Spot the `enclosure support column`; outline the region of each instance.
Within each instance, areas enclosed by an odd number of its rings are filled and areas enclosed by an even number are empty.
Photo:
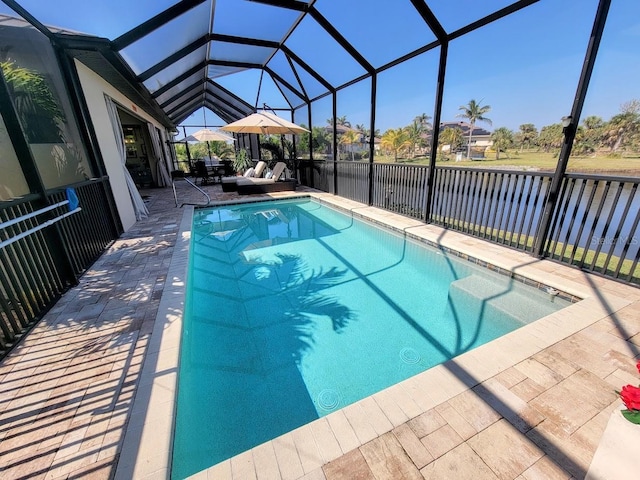
[[[313,172],[314,172],[313,168],[314,164],[313,147],[313,140],[312,117],[312,112],[311,103],[307,102],[308,117],[309,139],[309,155],[310,163],[309,178],[308,180],[311,188],[314,188],[314,176]]]
[[[333,173],[334,194],[337,195],[338,194],[337,165],[338,149],[337,140],[337,93],[334,91],[332,94],[333,127],[332,134],[332,143],[333,165],[334,166]]]
[[[549,190],[535,241],[533,254],[542,259],[546,254],[546,245],[553,214],[558,200],[558,196],[565,174],[580,117],[590,81],[611,2],[611,0],[600,0],[591,34],[570,116],[564,118],[564,138],[555,172]]]
[[[438,148],[439,133],[441,120],[442,107],[445,79],[448,50],[448,41],[446,40],[441,43],[440,50],[439,66],[436,89],[430,152],[425,199],[424,218],[425,223],[429,223],[431,219],[431,209],[433,198],[433,189]]]
[[[368,204],[373,206],[374,192],[374,183],[373,179],[374,175],[374,165],[375,141],[375,118],[376,108],[377,86],[377,74],[373,73],[371,77],[371,103],[370,126],[369,153],[369,171],[368,178],[369,182],[368,189]]]

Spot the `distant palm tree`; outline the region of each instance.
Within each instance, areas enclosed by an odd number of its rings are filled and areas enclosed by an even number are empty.
[[[469,135],[467,149],[467,158],[470,158],[471,146],[471,141],[476,122],[482,121],[492,125],[491,120],[483,115],[491,110],[491,106],[487,105],[483,106],[473,98],[467,105],[460,106],[459,109],[463,112],[455,116],[465,118],[469,119]]]
[[[527,146],[527,148],[530,148],[532,143],[536,140],[538,136],[538,132],[534,124],[530,123],[519,125],[518,140],[520,146],[523,150],[525,143]]]
[[[340,125],[348,127],[351,127],[351,123],[348,121],[346,116],[340,116],[335,119],[335,123],[336,125]],[[333,126],[334,124],[333,119],[327,119],[327,123],[328,125]]]
[[[407,134],[408,139],[411,144],[412,157],[415,157],[416,146],[420,146],[424,141],[422,136],[425,131],[424,125],[414,120],[414,122],[408,126],[403,129]]]
[[[446,145],[449,145],[451,153],[461,146],[463,141],[462,133],[460,129],[448,127],[443,129],[438,138],[438,143],[441,149]]]
[[[553,149],[560,148],[563,140],[563,136],[562,125],[558,123],[553,124],[545,126],[541,128],[538,139],[539,145],[543,150],[543,151],[548,153]]]
[[[424,130],[428,130],[431,129],[431,124],[430,122],[431,116],[427,115],[426,113],[422,113],[414,118],[414,121],[422,126]]]
[[[513,145],[513,132],[506,127],[501,127],[496,129],[491,136],[493,143],[493,148],[496,153],[496,160],[499,160],[501,151],[506,152],[508,148]]]
[[[402,129],[388,129],[383,135],[381,139],[381,147],[386,149],[392,152],[394,156],[394,162],[397,162],[399,153],[406,149],[411,145],[406,132]]]
[[[592,130],[600,128],[604,126],[604,122],[602,118],[598,116],[594,115],[593,115],[586,117],[583,121],[583,123],[584,127],[588,130]]]
[[[359,133],[354,130],[350,130],[341,135],[339,142],[339,144],[345,145],[347,150],[351,152],[351,160],[354,161],[354,154],[352,146],[354,144],[359,143],[360,139]]]

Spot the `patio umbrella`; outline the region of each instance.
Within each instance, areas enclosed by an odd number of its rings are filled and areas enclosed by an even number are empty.
[[[183,142],[206,142],[207,146],[207,152],[211,158],[211,152],[209,144],[209,141],[223,141],[227,142],[236,140],[232,137],[223,133],[214,131],[207,128],[205,128],[185,137],[178,141]]]
[[[293,123],[283,119],[274,114],[264,111],[260,111],[222,127],[221,130],[238,133],[242,133],[247,134],[251,133],[256,134],[298,134],[310,131]]]
[[[191,137],[198,141],[202,142],[215,141],[236,141],[233,137],[220,132],[213,131],[207,128],[204,128],[188,136],[185,140],[189,141],[188,138]]]

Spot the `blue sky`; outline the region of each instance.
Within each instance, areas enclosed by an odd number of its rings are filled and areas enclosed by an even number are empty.
[[[530,8],[450,42],[442,120],[457,120],[458,107],[473,99],[492,106],[487,116],[493,121],[493,128],[504,126],[516,130],[521,123],[534,123],[538,128],[556,122],[570,111],[598,0],[542,0]],[[432,40],[433,35],[418,18],[408,0],[353,0],[341,2],[318,0],[315,5],[374,66],[379,66]],[[583,115],[599,115],[606,120],[618,112],[622,103],[640,97],[640,0],[613,0],[608,21]],[[173,0],[92,0],[68,0],[57,2],[56,8],[41,0],[22,0],[22,4],[42,22],[113,38],[173,4]],[[432,115],[439,53],[437,49],[379,75],[376,126],[382,131],[407,125],[420,112]],[[330,81],[339,84],[363,72],[311,19],[305,19],[289,41],[289,47]],[[216,26],[231,34],[244,27],[263,36],[279,37],[287,24],[265,21],[265,7],[236,0],[217,0]],[[513,2],[509,0],[438,0],[428,2],[446,30],[451,31]],[[264,102],[275,108],[287,106],[286,102],[270,80],[263,82],[260,98],[255,99],[260,72],[248,71],[219,78],[219,83],[260,107]],[[352,123],[369,125],[370,82],[366,81],[340,92],[338,98],[338,115],[347,117]],[[325,99],[313,105],[313,125],[324,125],[331,114],[331,100]],[[184,123],[203,125],[203,114],[200,110]],[[211,126],[223,124],[222,120],[208,112],[206,123]],[[295,120],[308,125],[305,109]],[[233,15],[239,4],[242,8],[241,23]],[[9,9],[0,3],[0,13]],[[184,35],[195,35],[193,28]]]

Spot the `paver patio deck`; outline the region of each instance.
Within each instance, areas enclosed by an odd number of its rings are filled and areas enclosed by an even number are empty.
[[[587,474],[596,450],[618,432],[604,431],[621,403],[613,391],[628,383],[639,384],[635,363],[640,356],[640,290],[505,248],[320,193],[324,201],[336,202],[377,220],[387,222],[536,280],[560,279],[568,293],[587,292],[586,299],[545,322],[528,325],[501,342],[488,344],[431,370],[200,473],[197,478],[335,479],[490,478],[508,479],[603,478],[625,463],[610,459],[617,451],[609,449],[598,465],[598,474]],[[151,343],[162,295],[172,278],[167,278],[184,209],[175,208],[170,189],[147,190],[150,215],[117,240],[0,365],[0,479],[114,478],[120,457],[141,463],[154,461],[123,447],[126,426],[143,425],[149,409],[133,397],[143,397],[142,367]],[[167,471],[132,467],[118,470],[119,477],[164,478]],[[206,187],[215,201],[233,200],[237,196],[214,186]],[[172,433],[158,424],[157,440]],[[197,194],[182,190],[183,198],[198,202]],[[628,428],[625,424],[611,421],[608,428]],[[640,445],[640,426],[632,434]],[[175,368],[168,366],[164,373],[175,376]]]

